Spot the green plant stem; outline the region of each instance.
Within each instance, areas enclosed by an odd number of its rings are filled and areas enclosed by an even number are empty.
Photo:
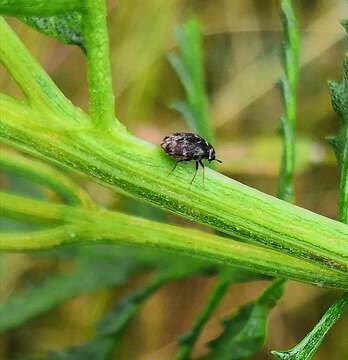
[[[210,293],[207,301],[203,308],[198,315],[193,324],[190,330],[179,338],[179,348],[175,358],[177,360],[185,360],[189,359],[194,344],[198,338],[204,326],[216,308],[220,303],[228,288],[231,283],[231,278],[225,277],[227,276],[223,273],[219,275],[219,276],[213,288]]]
[[[183,228],[155,222],[105,210],[80,208],[29,199],[18,196],[1,193],[0,198],[1,212],[2,216],[33,222],[48,224],[56,226],[50,229],[23,234],[11,233],[4,233],[0,235],[0,251],[21,251],[42,249],[64,244],[77,243],[85,243],[98,241],[115,243],[121,245],[143,246],[149,248],[156,248],[180,253],[229,266],[236,266],[250,271],[262,273],[268,275],[286,277],[300,281],[318,285],[342,289],[348,289],[348,278],[346,273],[332,270],[265,248],[243,243],[229,239],[191,229]]]
[[[298,75],[299,68],[298,64],[299,38],[296,16],[293,9],[292,0],[281,0],[281,6],[283,27],[285,34],[285,39],[283,43],[284,59],[284,66],[285,72],[284,77],[281,82],[283,99],[284,113],[281,119],[283,150],[279,175],[278,196],[282,200],[290,202],[294,202],[294,184],[295,162],[295,154],[296,150],[295,141],[295,133],[297,106],[296,102]],[[276,279],[267,287],[272,289],[273,285],[280,280]],[[286,284],[286,279],[282,279],[283,284]]]
[[[84,191],[68,177],[61,172],[37,160],[33,160],[14,153],[4,149],[0,149],[0,168],[13,174],[27,178],[39,184],[46,186],[54,191],[67,203],[71,205],[79,205],[87,207],[92,207],[93,203],[88,194]]]
[[[41,118],[41,121],[48,127],[53,126],[59,121],[65,123],[66,128],[69,123],[80,124],[84,122],[87,126],[90,120],[81,110],[73,106],[70,101],[66,99],[62,92],[58,89],[54,83],[37,62],[31,56],[29,52],[24,46],[13,31],[2,17],[0,17],[0,32],[1,36],[0,47],[0,61],[14,79],[23,92],[30,106],[34,109],[40,110],[40,113],[34,110],[32,116],[36,118]],[[45,120],[45,114],[50,114],[50,123]]]
[[[114,97],[112,89],[112,83],[111,70],[109,56],[109,48],[107,31],[106,14],[105,0],[85,0],[84,4],[83,23],[83,36],[87,59],[88,84],[90,115],[94,126],[98,129],[106,131],[113,129],[124,131],[124,127],[114,118]]]
[[[15,105],[15,100],[0,96],[1,107],[0,138],[4,141],[34,155],[43,157],[83,173],[111,187],[190,219],[237,237],[273,248],[317,263],[323,266],[347,271],[348,267],[348,226],[284,202],[225,177],[207,168],[206,175],[205,188],[199,183],[189,185],[192,175],[191,167],[180,166],[172,176],[167,176],[173,163],[158,148],[128,135],[114,137],[90,130],[68,131],[60,134],[53,129],[43,128],[30,120],[30,114],[26,115],[26,107],[20,104]]]
[[[16,16],[20,15],[33,16],[48,16],[60,14],[77,10],[81,9],[84,1],[82,0],[0,0],[0,13],[7,15],[11,15]]]
[[[279,180],[278,191],[278,197],[286,201],[293,201],[294,193],[293,186],[293,182],[295,162],[295,145],[294,132],[296,121],[296,96],[298,73],[298,48],[299,38],[297,28],[297,21],[292,6],[291,0],[282,0],[281,5],[283,20],[283,25],[285,32],[285,40],[283,46],[283,51],[285,74],[284,78],[280,81],[282,93],[285,113],[281,118],[281,126],[283,137],[283,150]]]
[[[209,169],[206,172],[205,189],[198,180],[190,186],[192,170],[189,164],[180,166],[172,176],[167,176],[172,166],[172,161],[162,153],[158,146],[151,145],[124,132],[101,132],[89,127],[88,116],[81,116],[80,119],[87,119],[84,127],[73,127],[69,116],[57,116],[51,112],[40,112],[40,106],[35,110],[12,98],[2,95],[1,98],[0,139],[28,153],[39,156],[89,176],[96,180],[113,188],[192,220],[209,226],[238,238],[264,245],[311,261],[323,266],[347,271],[348,267],[348,226],[286,203],[230,179]],[[35,82],[36,74],[31,71],[33,61],[28,53],[22,58],[23,62],[18,64],[15,59],[24,47],[5,23],[1,22],[1,33],[11,33],[13,47],[5,48],[5,54],[9,64],[18,65],[20,85],[24,89],[27,83]],[[54,91],[51,100],[54,105],[56,101]],[[0,50],[1,60],[4,55]],[[66,100],[67,105],[71,106],[70,102]],[[36,62],[35,67],[40,68]],[[64,112],[65,102],[62,106]]]
[[[277,350],[271,351],[272,355],[276,358],[280,360],[310,360],[313,356],[317,350],[327,333],[340,317],[348,305],[348,293],[346,293],[328,309],[321,319],[311,331],[307,334],[303,340],[290,350],[286,350],[282,351]]]
[[[347,81],[348,69],[348,64],[346,59],[344,69],[344,80],[342,85],[334,82],[329,82],[329,88],[331,92],[332,102],[333,107],[341,119],[341,129],[338,137],[331,138],[329,142],[333,145],[340,168],[341,173],[340,181],[338,211],[338,217],[341,222],[348,223],[347,210],[348,212],[348,125],[347,102],[348,85]],[[284,360],[310,360],[317,350],[324,339],[327,333],[344,312],[348,303],[348,293],[344,293],[342,297],[329,308],[311,331],[294,347],[288,350],[280,351],[276,350],[271,352],[277,359]]]

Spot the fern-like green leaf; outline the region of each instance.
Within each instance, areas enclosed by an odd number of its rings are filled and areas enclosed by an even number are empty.
[[[332,81],[329,82],[329,88],[331,96],[331,100],[333,108],[337,114],[340,121],[340,129],[338,135],[328,139],[330,144],[333,145],[334,150],[340,169],[340,180],[339,199],[338,216],[339,220],[345,223],[348,223],[348,58],[346,58],[344,62],[344,72],[343,79],[340,83]]]
[[[332,106],[335,111],[338,115],[340,120],[343,122],[347,121],[346,117],[348,113],[348,99],[345,99],[345,95],[347,91],[346,87],[345,87],[344,83],[340,83],[333,81],[329,81],[328,84],[331,96]],[[347,61],[345,61],[345,65],[347,66]]]
[[[215,339],[209,344],[211,351],[204,359],[207,360],[239,360],[246,359],[253,354],[261,349],[266,336],[266,330],[267,318],[269,313],[283,293],[284,280],[280,279],[276,279],[271,284],[256,300],[243,306],[229,318],[223,321],[223,325],[224,329],[220,336]]]
[[[58,15],[44,17],[38,16],[22,16],[18,17],[21,21],[32,27],[38,31],[63,43],[71,45],[76,45],[80,47],[84,52],[85,50],[82,38],[82,16],[79,12],[75,11]]]

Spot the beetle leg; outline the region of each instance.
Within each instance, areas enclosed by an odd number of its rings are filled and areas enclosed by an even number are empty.
[[[203,181],[203,186],[204,188],[205,178],[205,167],[202,161],[203,160],[199,160],[199,164],[202,166],[203,170],[202,169],[203,173],[202,177]]]
[[[199,163],[197,160],[195,163],[195,172],[193,177],[190,183],[191,184],[192,184],[196,176],[198,169]]]
[[[183,161],[185,160],[179,160],[175,162],[174,166],[169,173],[168,176],[172,174],[171,173],[176,169],[178,163],[182,162]]]

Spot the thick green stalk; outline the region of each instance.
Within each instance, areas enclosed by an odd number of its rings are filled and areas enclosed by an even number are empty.
[[[78,10],[83,6],[84,0],[0,0],[0,13],[7,15],[20,16],[18,15],[31,16],[48,16],[60,14],[73,11]]]
[[[292,8],[291,0],[282,0],[281,4],[283,19],[283,25],[285,32],[285,38],[283,46],[283,57],[285,73],[280,83],[282,92],[284,108],[284,114],[281,118],[281,128],[283,136],[283,150],[279,180],[278,191],[278,197],[287,201],[292,201],[294,196],[293,183],[295,160],[295,145],[294,132],[296,121],[296,96],[298,73],[298,46],[299,40],[296,17]]]
[[[289,254],[307,259],[326,267],[348,271],[348,226],[287,203],[251,188],[208,169],[206,173],[205,189],[199,182],[190,185],[192,167],[180,166],[175,173],[168,177],[173,162],[165,156],[157,146],[151,145],[126,134],[113,135],[87,130],[59,132],[37,125],[35,121],[31,121],[30,110],[26,117],[26,107],[7,97],[0,97],[1,107],[0,138],[18,148],[66,166],[85,174],[106,185],[187,218],[242,239],[265,245]]]
[[[71,205],[79,205],[88,207],[92,207],[93,203],[88,194],[70,179],[61,172],[37,160],[30,159],[4,149],[0,149],[0,168],[11,173],[24,177],[41,185],[43,185],[53,190],[66,202]]]
[[[229,266],[236,266],[250,271],[262,273],[268,275],[285,277],[313,284],[341,289],[348,289],[348,277],[346,273],[333,270],[265,248],[240,242],[195,230],[151,221],[101,209],[88,209],[34,200],[4,193],[0,193],[0,207],[2,216],[38,223],[50,224],[55,227],[46,230],[23,234],[19,233],[0,234],[0,250],[5,251],[19,251],[43,249],[64,244],[77,243],[109,242],[121,245],[141,246],[171,251]]]
[[[0,49],[0,59],[6,58],[9,70],[17,76],[19,85],[25,89],[28,83],[38,84],[38,90],[46,95],[51,91],[51,104],[56,105],[58,95],[61,112],[69,116],[59,116],[51,111],[41,111],[40,105],[33,110],[18,101],[5,96],[0,96],[1,106],[0,139],[18,148],[83,173],[108,186],[190,219],[209,226],[239,238],[268,246],[317,263],[322,266],[335,268],[348,271],[348,226],[334,221],[278,200],[225,177],[211,170],[207,170],[205,188],[197,182],[189,186],[193,170],[184,165],[178,167],[177,171],[169,177],[167,175],[173,163],[156,147],[138,139],[122,131],[115,133],[96,131],[95,127],[91,128],[89,118],[82,114],[77,127],[72,120],[75,108],[68,101],[61,98],[53,83],[47,82],[47,76],[37,63],[33,61],[24,47],[5,23],[1,22],[1,33],[11,37],[13,46]],[[64,111],[66,106],[74,111],[71,115]],[[15,62],[19,53],[22,58],[22,63]],[[37,71],[40,71],[40,82],[37,82]],[[18,65],[16,71],[11,68]],[[43,80],[45,87],[40,87]]]
[[[107,31],[106,14],[105,0],[84,0],[83,27],[83,34],[84,44],[86,51],[87,62],[88,82],[89,100],[90,114],[93,125],[98,129],[106,131],[113,129],[119,129],[124,131],[124,127],[115,119],[114,112],[114,97],[112,89],[112,81],[109,54],[109,48]]]

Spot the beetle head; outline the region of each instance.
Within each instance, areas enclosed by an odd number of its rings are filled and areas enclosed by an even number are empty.
[[[210,162],[214,160],[220,163],[222,163],[222,161],[217,159],[216,159],[215,155],[215,151],[213,147],[210,144],[209,154],[208,161]]]

